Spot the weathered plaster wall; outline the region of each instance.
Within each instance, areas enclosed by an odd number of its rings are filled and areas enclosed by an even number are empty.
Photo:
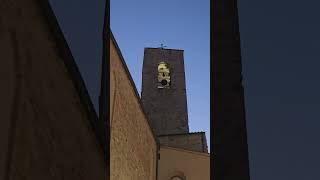
[[[87,107],[83,105],[67,70],[63,60],[58,51],[57,43],[49,28],[48,22],[43,13],[43,9],[36,0],[2,0],[0,7],[0,74],[1,79],[0,98],[0,141],[0,179],[7,180],[19,180],[23,179],[42,180],[72,179],[83,180],[102,180],[107,178],[102,148],[98,144],[92,128],[89,123]]]
[[[135,91],[135,87],[128,71],[126,71],[126,66],[119,51],[115,46],[115,42],[111,39],[110,44],[110,51],[111,55],[110,64],[111,69],[110,71],[111,89],[110,93],[111,107],[111,133],[110,152],[111,180],[156,180],[156,161],[157,145],[151,129],[139,103],[139,100]]]
[[[180,134],[173,135],[161,136],[158,137],[160,144],[160,145],[172,147],[180,148],[193,151],[204,152],[208,152],[206,140],[204,131],[200,133],[196,133]]]
[[[174,148],[161,146],[160,151],[159,169],[158,180],[170,180],[170,178],[176,175],[184,176],[188,180],[210,180],[210,157],[208,153],[203,153],[185,150]]]

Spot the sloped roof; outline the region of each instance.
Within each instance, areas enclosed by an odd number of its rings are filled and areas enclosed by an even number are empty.
[[[199,155],[210,157],[210,153],[204,152],[194,151],[180,148],[165,146],[161,145],[161,148],[166,149],[168,149],[181,152],[189,153]]]
[[[157,137],[169,136],[173,136],[186,135],[190,135],[201,134],[205,134],[205,132],[190,132],[186,133],[182,133],[170,134],[160,135]]]

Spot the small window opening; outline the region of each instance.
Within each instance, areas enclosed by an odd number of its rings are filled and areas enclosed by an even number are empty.
[[[164,62],[160,62],[158,65],[158,88],[170,88],[171,79],[170,74],[170,70],[168,64]]]

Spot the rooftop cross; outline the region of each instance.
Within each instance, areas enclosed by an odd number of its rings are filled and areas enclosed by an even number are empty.
[[[161,47],[159,48],[163,49],[168,46],[164,46],[161,42]]]

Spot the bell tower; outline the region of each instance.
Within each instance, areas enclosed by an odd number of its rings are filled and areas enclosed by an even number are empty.
[[[162,48],[145,48],[144,52],[144,56],[142,78],[142,87],[141,98],[144,109],[148,117],[151,126],[156,134],[157,135],[165,135],[185,133],[189,132],[187,108],[186,86],[185,79],[184,61],[183,54],[183,50],[171,49],[166,49]]]

